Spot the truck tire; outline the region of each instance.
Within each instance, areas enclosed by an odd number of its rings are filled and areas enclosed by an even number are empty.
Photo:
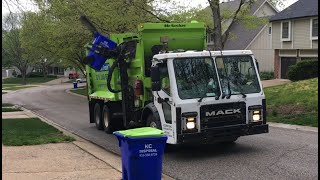
[[[99,130],[103,130],[103,126],[102,119],[101,107],[99,103],[96,103],[94,107],[94,119],[96,126],[97,129]]]
[[[147,127],[151,127],[156,128],[162,130],[162,126],[160,120],[159,120],[156,118],[151,114],[150,114],[147,119],[147,124],[146,122]]]
[[[112,123],[110,111],[107,105],[104,105],[102,111],[102,120],[103,128],[106,133],[111,134],[113,131],[113,125]]]

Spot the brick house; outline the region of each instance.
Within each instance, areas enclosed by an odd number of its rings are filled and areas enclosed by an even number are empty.
[[[270,22],[272,26],[272,47],[274,50],[274,77],[276,78],[287,79],[288,66],[295,64],[300,61],[313,59],[318,61],[318,0],[299,0],[279,13],[270,18]]]

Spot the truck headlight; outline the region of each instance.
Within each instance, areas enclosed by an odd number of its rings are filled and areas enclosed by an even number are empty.
[[[187,119],[187,124],[186,122],[187,129],[194,129],[195,127],[195,118],[191,117],[193,118],[190,117],[188,118]]]
[[[187,122],[187,129],[194,129],[195,127],[195,123],[193,122]]]
[[[252,118],[253,122],[259,121],[263,120],[261,118],[261,110],[254,110],[252,113]]]
[[[187,133],[196,132],[197,132],[197,124],[196,124],[198,113],[196,112],[185,112],[181,114],[182,118],[181,117],[182,123],[183,132]]]

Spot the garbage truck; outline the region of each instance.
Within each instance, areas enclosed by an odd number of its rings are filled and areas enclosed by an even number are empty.
[[[87,57],[83,60],[86,64],[86,70],[89,116],[90,123],[94,123],[97,129],[110,133],[116,130],[140,127],[153,127],[163,130],[168,137],[167,144],[234,142],[241,136],[268,133],[268,125],[266,121],[266,101],[254,56],[250,50],[227,50],[211,51],[207,50],[206,37],[206,28],[204,23],[193,21],[189,23],[145,23],[138,25],[138,31],[133,33],[111,34],[108,38],[99,33],[87,18],[83,18],[82,22],[91,29],[95,37],[93,42],[87,45]]]

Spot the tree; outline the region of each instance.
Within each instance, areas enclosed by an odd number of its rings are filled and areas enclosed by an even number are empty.
[[[101,33],[108,36],[111,33],[122,33],[130,31],[134,32],[138,24],[144,22],[156,22],[161,20],[152,9],[150,2],[143,0],[127,1],[129,0],[111,1],[97,0],[93,2],[88,0],[76,0],[72,1],[58,0],[51,0],[49,4],[41,0],[37,0],[40,11],[36,14],[30,15],[28,20],[24,24],[22,35],[24,39],[24,47],[34,53],[35,53],[37,49],[44,53],[48,59],[48,55],[57,59],[61,59],[64,65],[68,66],[71,65],[75,66],[84,73],[85,66],[84,65],[83,60],[86,55],[84,45],[93,39],[91,32],[83,26],[79,20],[80,15],[86,15],[94,24]],[[37,34],[29,35],[37,30]]]
[[[217,0],[208,0],[209,6],[205,8],[198,7],[189,9],[183,6],[178,7],[178,10],[166,17],[173,22],[190,22],[191,20],[195,20],[206,23],[207,29],[207,35],[213,35],[212,39],[214,40],[214,50],[223,50],[224,45],[228,38],[235,38],[234,34],[230,30],[233,24],[237,22],[244,24],[245,27],[249,29],[254,29],[258,27],[267,23],[269,21],[265,18],[260,18],[250,14],[251,7],[256,0],[239,0],[239,6],[235,9],[220,9],[221,3]],[[274,1],[281,1],[279,0],[271,0]]]
[[[28,67],[30,64],[30,60],[26,58],[23,57],[24,51],[24,50],[21,46],[21,40],[19,35],[20,31],[19,26],[22,15],[20,14],[12,14],[13,13],[10,14],[4,18],[4,23],[2,26],[2,51],[3,55],[2,55],[6,61],[6,63],[14,66],[18,68],[20,72],[23,79],[23,84],[26,84],[26,75]]]
[[[22,43],[22,47],[25,49],[24,57],[31,60],[34,65],[40,67],[42,70],[44,78],[47,78],[48,70],[49,66],[53,64],[58,58],[55,52],[53,52],[52,48],[48,47],[48,41],[49,32],[47,32],[45,27],[51,21],[47,21],[46,17],[32,12],[25,13],[26,18],[22,22],[22,26],[20,35]]]

